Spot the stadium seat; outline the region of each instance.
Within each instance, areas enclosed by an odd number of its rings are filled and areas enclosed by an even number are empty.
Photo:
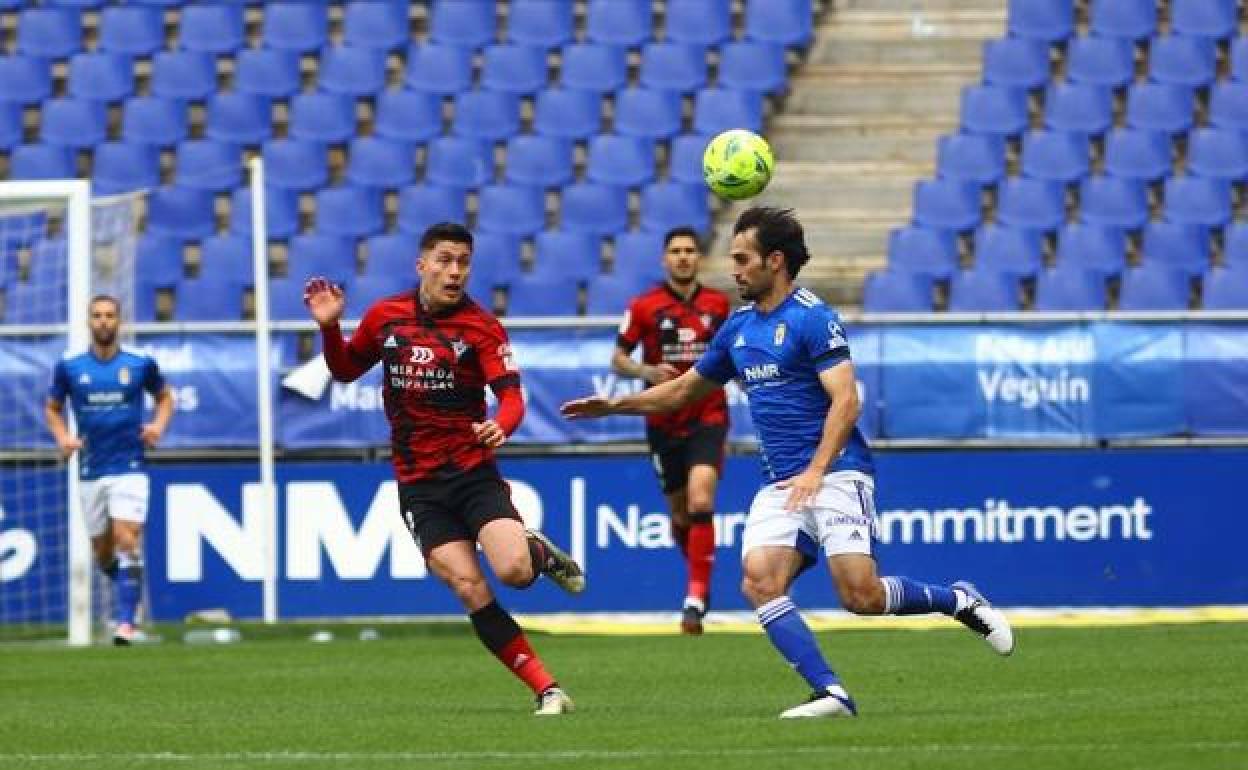
[[[1229,71],[1230,79],[1237,83],[1242,83],[1248,80],[1248,38],[1239,36],[1231,40],[1229,51]]]
[[[45,291],[50,290],[58,291],[63,290],[65,278],[68,270],[68,240],[62,236],[56,237],[50,236],[34,240],[31,245],[30,266],[26,281],[31,285],[42,287]]]
[[[913,217],[916,225],[956,231],[972,230],[980,222],[980,192],[978,186],[955,180],[938,178],[933,180],[921,180],[914,186],[913,201]]]
[[[480,189],[476,228],[486,232],[497,232],[522,237],[532,236],[544,228],[546,224],[544,191],[539,188],[505,183],[484,186]]]
[[[589,0],[586,28],[587,39],[592,42],[629,47],[637,47],[649,41],[653,36],[654,25],[650,0]]]
[[[866,276],[863,289],[863,310],[867,312],[881,313],[902,312],[930,312],[933,308],[931,282],[928,277],[920,274],[888,270],[874,270]]]
[[[1007,28],[1008,34],[1013,37],[1040,41],[1051,44],[1064,41],[1072,35],[1075,20],[1074,3],[1070,0],[1009,0]]]
[[[538,233],[535,240],[535,254],[532,273],[536,275],[566,276],[581,281],[587,281],[601,273],[601,239],[597,236],[582,232],[553,230]]]
[[[212,194],[206,191],[173,185],[166,185],[151,191],[148,197],[148,232],[167,235],[186,240],[200,239],[211,234],[215,227],[212,202]]]
[[[351,185],[323,188],[316,195],[316,233],[356,238],[369,236],[382,231],[384,222],[380,195],[374,190]]]
[[[7,150],[21,143],[24,135],[22,110],[21,105],[15,102],[0,101],[0,150]]]
[[[442,134],[442,116],[440,98],[430,92],[390,89],[382,92],[377,98],[374,131],[376,135],[390,139],[418,144],[422,144]]]
[[[787,47],[807,47],[813,35],[813,10],[811,0],[748,0],[745,13],[745,39],[782,44]]]
[[[413,45],[408,54],[405,75],[405,84],[414,90],[431,92],[445,96],[451,96],[471,88],[473,77],[472,50],[456,46],[427,43],[422,45]]]
[[[1189,308],[1190,294],[1190,281],[1188,275],[1167,266],[1146,264],[1124,271],[1119,296],[1118,309],[1125,311],[1184,311]]]
[[[233,86],[237,92],[275,99],[288,99],[301,89],[302,84],[298,54],[291,51],[271,49],[245,49],[237,53]]]
[[[1075,222],[1064,225],[1058,232],[1056,254],[1058,267],[1094,271],[1102,275],[1118,275],[1126,266],[1126,236],[1120,228],[1084,222]]]
[[[457,187],[445,187],[429,184],[414,184],[403,188],[399,194],[397,225],[398,231],[418,238],[422,236],[427,228],[436,223],[448,221],[462,223],[466,217],[464,189]],[[413,259],[416,251],[411,252]]]
[[[975,271],[999,272],[1018,277],[1033,277],[1040,271],[1043,265],[1043,240],[1039,233],[1033,230],[992,223],[982,224],[976,231],[974,239]]]
[[[393,189],[412,183],[415,179],[416,156],[414,147],[407,143],[376,136],[362,136],[351,140],[348,151],[348,160],[345,172],[345,180],[360,186]]]
[[[520,100],[513,94],[495,91],[473,90],[456,95],[452,132],[458,136],[485,141],[502,141],[519,132],[520,126]]]
[[[674,227],[687,226],[700,233],[705,233],[710,227],[710,213],[705,185],[687,185],[669,181],[652,183],[641,190],[640,224],[642,228],[665,233]]]
[[[1209,269],[1211,248],[1208,228],[1202,226],[1162,221],[1147,223],[1142,230],[1140,252],[1142,262],[1162,264],[1194,274],[1203,273]]]
[[[284,321],[305,320],[309,318],[308,311],[302,299],[306,279],[288,277],[270,278],[268,285],[269,316],[272,321]],[[351,293],[351,286],[341,286],[349,297]]]
[[[136,265],[135,276],[154,286],[172,287],[184,277],[183,240],[174,237],[145,233],[138,239],[135,255]]]
[[[237,5],[221,4],[189,4],[182,11],[179,27],[178,46],[184,50],[199,51],[215,55],[232,54],[245,45],[245,34],[243,8]]]
[[[543,275],[521,275],[510,281],[508,286],[506,312],[506,317],[545,316],[572,316],[577,314],[578,307],[578,281],[566,276],[542,274]]]
[[[356,136],[356,116],[354,100],[345,95],[316,92],[296,94],[291,101],[289,135],[293,138],[305,139],[331,143],[343,143]]]
[[[176,149],[175,172],[175,182],[180,186],[220,193],[237,186],[242,182],[241,154],[237,145],[211,139],[190,139],[179,143]]]
[[[310,192],[327,184],[329,180],[326,146],[319,142],[296,139],[274,139],[264,143],[262,151],[265,167],[265,180],[268,185],[299,192]]]
[[[1242,265],[1222,267],[1211,271],[1204,277],[1202,307],[1206,310],[1248,310],[1248,268]]]
[[[1062,187],[1050,181],[1025,177],[1012,177],[1003,181],[999,188],[996,215],[998,222],[1012,226],[1046,231],[1058,229],[1065,220],[1065,205]]]
[[[381,299],[406,292],[413,288],[414,282],[409,265],[408,273],[387,273],[367,274],[353,278],[346,293],[346,303],[343,317],[349,319],[360,319],[374,303]]]
[[[773,94],[786,90],[788,82],[788,69],[784,48],[776,44],[756,42],[729,42],[721,47],[716,86],[724,88]]]
[[[1112,128],[1113,120],[1113,97],[1109,88],[1094,84],[1060,81],[1052,84],[1046,92],[1044,117],[1046,127],[1067,132],[1075,132],[1088,136],[1100,136]]]
[[[1029,124],[1027,94],[1021,89],[987,85],[973,85],[962,88],[960,107],[960,126],[964,132],[1008,136],[1015,136],[1021,133]]]
[[[252,243],[250,239],[239,235],[215,235],[202,240],[201,247],[200,274],[231,276],[245,281],[253,274],[254,269],[253,262]]]
[[[717,0],[670,0],[666,5],[664,39],[669,41],[706,47],[718,47],[730,39],[733,31],[730,4]]]
[[[64,179],[76,176],[73,153],[70,148],[58,145],[44,144],[22,144],[15,147],[10,154],[9,178],[17,180],[33,180]]]
[[[1222,227],[1230,221],[1232,214],[1232,199],[1230,185],[1225,180],[1205,178],[1187,175],[1167,178],[1164,183],[1163,204],[1163,214],[1166,219],[1178,223]]]
[[[41,284],[14,283],[5,289],[5,307],[4,322],[10,324],[45,324],[62,323],[66,321],[66,310],[60,303],[48,302],[48,287]]]
[[[605,236],[625,230],[628,226],[628,203],[626,190],[620,187],[584,182],[567,185],[563,190],[561,198],[561,229]]]
[[[1222,40],[1236,35],[1238,10],[1236,0],[1169,0],[1171,32],[1175,34],[1201,37]]]
[[[494,42],[496,34],[496,22],[494,2],[462,2],[462,0],[435,0],[431,12],[429,24],[430,38],[433,42],[472,48],[479,48]]]
[[[54,59],[65,59],[82,49],[83,30],[80,12],[67,9],[46,7],[34,8],[27,7],[17,14],[16,52],[23,55]],[[108,31],[107,20],[122,8],[105,9],[101,23],[101,45],[106,42],[104,36]]]
[[[518,238],[504,233],[478,232],[474,236],[472,267],[473,273],[479,276],[492,275],[499,284],[510,280],[521,273],[521,243]]]
[[[587,285],[586,308],[587,315],[608,315],[617,316],[622,314],[627,310],[632,299],[652,286],[653,282],[643,277],[629,273],[614,273],[593,276]]]
[[[1228,265],[1248,265],[1248,223],[1236,221],[1229,224],[1223,232],[1223,262]]]
[[[1001,272],[977,269],[966,271],[960,271],[954,274],[951,281],[948,308],[949,312],[1012,312],[1020,309],[1020,300],[1017,280],[1011,276]]]
[[[590,43],[573,43],[564,48],[561,55],[560,83],[564,88],[595,92],[599,94],[616,91],[626,86],[628,81],[628,69],[627,52],[623,47]]]
[[[572,41],[574,37],[574,6],[570,3],[541,0],[513,0],[509,9],[507,29],[507,40],[522,45],[549,48],[561,46]]]
[[[1248,130],[1248,83],[1240,82],[1220,82],[1214,84],[1210,92],[1208,116],[1209,124],[1215,127],[1231,128],[1241,130]]]
[[[1173,34],[1156,37],[1150,42],[1148,77],[1155,82],[1198,88],[1206,87],[1212,83],[1216,75],[1216,46],[1213,40]]]
[[[1074,37],[1069,44],[1066,56],[1066,76],[1071,82],[1098,85],[1113,88],[1121,88],[1131,83],[1135,75],[1134,49],[1128,40],[1091,36]]]
[[[49,99],[43,103],[40,133],[40,139],[46,143],[63,146],[78,150],[85,149],[105,140],[107,132],[107,109],[104,102],[69,97]]]
[[[1188,134],[1187,171],[1194,175],[1230,181],[1242,181],[1248,177],[1248,141],[1242,131],[1222,128],[1198,127]]]
[[[584,140],[598,133],[601,127],[602,98],[597,93],[560,88],[544,90],[538,93],[535,105],[533,129],[537,134],[575,140]]]
[[[1090,165],[1088,141],[1083,135],[1047,129],[1029,131],[1024,134],[1020,169],[1023,176],[1066,184],[1076,182],[1088,174]]]
[[[295,235],[290,240],[287,255],[286,275],[302,283],[313,276],[323,276],[340,285],[349,284],[356,272],[355,247],[349,238],[319,234]]]
[[[912,273],[943,279],[947,278],[957,269],[959,260],[958,249],[955,237],[948,231],[910,225],[890,230],[888,242],[887,270]]]
[[[410,36],[406,3],[391,2],[387,0],[372,1],[368,0],[356,0],[347,4],[344,11],[343,42],[348,46],[377,49],[392,52],[410,43]]]
[[[1000,136],[987,134],[960,134],[941,135],[937,145],[937,173],[939,177],[982,185],[995,185],[1004,177],[1006,170],[1006,143]]]
[[[504,181],[516,184],[547,188],[558,187],[572,182],[574,178],[574,156],[572,142],[561,138],[537,135],[519,135],[508,140],[504,170]]]
[[[158,97],[132,97],[126,101],[123,107],[122,128],[122,136],[125,140],[155,145],[161,147],[170,147],[188,136],[188,131],[185,105],[180,100],[166,99]]]
[[[45,5],[69,8],[98,10],[106,4],[107,0],[46,0]],[[4,0],[0,2],[0,10],[4,10],[17,9],[22,7],[26,0]]]
[[[762,132],[762,100],[757,92],[740,91],[713,87],[703,89],[696,94],[694,105],[693,132],[709,135],[715,135],[729,129],[743,128],[756,132]]]
[[[486,89],[526,96],[530,96],[546,86],[548,78],[545,48],[514,44],[501,44],[488,47],[484,51],[480,86]]]
[[[655,180],[655,144],[651,141],[640,137],[603,134],[591,139],[589,143],[586,175],[587,181],[631,187],[637,187]]]
[[[613,239],[613,275],[630,275],[642,283],[651,285],[665,279],[665,271],[661,259],[664,248],[663,238],[665,234],[646,230],[618,232]]]
[[[702,46],[670,42],[650,42],[642,48],[639,80],[641,87],[685,93],[692,92],[706,85],[708,77],[705,50]]]
[[[17,102],[28,105],[35,104],[49,97],[52,92],[52,85],[50,69],[47,62],[38,58],[19,55],[0,56],[0,92],[3,96],[4,101]]]
[[[70,97],[90,99],[105,102],[118,102],[134,94],[133,62],[127,55],[103,52],[76,53],[70,60],[68,76],[68,93]]]
[[[1104,275],[1075,266],[1068,267],[1060,265],[1043,271],[1037,276],[1033,310],[1040,312],[1094,312],[1106,310],[1107,305],[1107,290]]]
[[[1157,83],[1139,83],[1129,87],[1125,120],[1128,126],[1176,134],[1186,132],[1192,127],[1195,104],[1193,90],[1185,86]]]
[[[1172,148],[1169,138],[1162,132],[1130,128],[1115,128],[1107,134],[1104,153],[1104,169],[1106,174],[1127,179],[1154,182],[1172,173]]]
[[[321,53],[317,84],[322,91],[357,97],[371,97],[384,88],[386,83],[386,52],[377,49],[346,46],[326,46]]]
[[[1132,230],[1142,227],[1149,217],[1148,202],[1144,184],[1136,180],[1100,175],[1086,178],[1080,188],[1080,215],[1083,220],[1094,224],[1107,225]]]
[[[220,92],[208,99],[205,134],[209,138],[245,145],[258,145],[272,137],[271,105],[268,98],[254,94],[231,92]]]
[[[328,21],[326,5],[315,3],[291,2],[266,3],[263,16],[262,40],[265,47],[302,53],[313,53],[325,45],[328,39]]]
[[[218,89],[215,58],[208,53],[189,51],[160,51],[153,57],[150,87],[152,95],[163,98],[190,101],[201,101],[206,99]]]
[[[401,276],[406,283],[410,284],[413,280],[415,263],[419,253],[419,235],[400,231],[372,236],[365,241],[365,249],[367,254],[364,275],[390,275]]]
[[[429,142],[426,157],[426,181],[433,184],[461,188],[476,188],[493,180],[494,176],[493,152],[480,141],[459,137],[442,137]]]
[[[615,134],[652,139],[671,139],[680,133],[682,125],[681,102],[680,95],[674,92],[643,88],[626,88],[615,94],[614,126]]]
[[[1051,76],[1049,46],[1043,42],[1019,38],[1005,38],[986,41],[983,46],[983,79],[986,84],[1023,88],[1029,90],[1048,84]]]
[[[1090,32],[1095,35],[1111,38],[1118,38],[1135,41],[1145,40],[1155,34],[1157,26],[1157,3],[1153,0],[1091,0],[1089,12]]]
[[[150,57],[165,46],[165,36],[163,14],[157,9],[133,5],[108,6],[101,11],[99,19],[99,50],[141,57]]]
[[[292,236],[299,230],[299,217],[297,195],[294,191],[265,185],[265,214],[266,234],[269,239],[284,239]],[[252,215],[250,187],[240,187],[231,194],[230,225],[230,232],[240,235],[250,236],[252,231]]]

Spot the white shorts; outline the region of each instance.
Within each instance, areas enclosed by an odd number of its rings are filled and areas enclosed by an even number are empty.
[[[143,524],[146,520],[149,496],[149,477],[142,473],[128,473],[80,481],[82,508],[89,536],[96,537],[104,534],[110,529],[110,518]]]
[[[816,561],[819,547],[830,557],[840,554],[871,554],[875,525],[872,477],[856,471],[838,471],[826,475],[819,491],[810,505],[800,511],[787,511],[784,506],[791,490],[778,488],[774,483],[762,487],[753,500],[745,525],[742,542],[742,559],[751,549],[762,546],[783,546],[798,549],[810,564]]]

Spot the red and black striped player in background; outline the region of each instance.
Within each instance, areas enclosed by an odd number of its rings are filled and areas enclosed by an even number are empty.
[[[321,277],[310,280],[305,289],[305,302],[321,329],[326,360],[335,380],[353,382],[380,361],[384,367],[384,407],[388,419],[402,515],[430,570],[452,590],[465,608],[481,642],[537,695],[537,715],[571,712],[573,703],[546,669],[513,617],[496,602],[477,556],[478,543],[498,580],[514,588],[527,588],[543,573],[572,594],[585,589],[581,567],[539,532],[526,530],[494,461],[494,452],[520,424],[524,411],[519,375],[505,331],[497,319],[465,294],[473,252],[473,235],[460,224],[442,223],[430,227],[422,236],[416,267],[421,281],[414,289],[381,299],[370,306],[347,343],[338,325],[344,309],[344,292]],[[496,394],[499,408],[491,419],[486,415],[485,386]]]
[[[709,587],[715,552],[714,509],[716,488],[721,471],[728,425],[727,405],[723,389],[716,389],[710,396],[674,413],[647,415],[646,427],[651,456],[670,509],[672,536],[686,559],[688,579],[681,620],[682,632],[701,635],[709,601]],[[700,284],[697,278],[702,254],[696,230],[681,226],[665,234],[663,260],[667,280],[633,299],[622,323],[611,365],[617,372],[656,385],[682,374],[700,358],[731,310],[728,295]],[[640,364],[630,356],[639,343],[643,350]]]

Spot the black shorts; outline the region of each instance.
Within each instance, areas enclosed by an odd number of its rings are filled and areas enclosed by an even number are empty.
[[[480,529],[488,522],[497,519],[511,519],[522,521],[511,500],[509,487],[494,464],[486,463],[451,478],[398,484],[400,511],[411,535],[423,554],[444,543],[461,540],[475,542]]]
[[[660,481],[662,491],[667,494],[676,492],[687,487],[689,471],[694,465],[709,465],[721,472],[727,431],[727,425],[703,425],[695,428],[686,436],[674,436],[652,428],[646,430],[653,464]]]

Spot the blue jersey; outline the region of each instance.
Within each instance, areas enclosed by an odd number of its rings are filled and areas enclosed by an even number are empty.
[[[811,291],[797,287],[774,311],[764,314],[751,304],[741,307],[725,322],[696,366],[701,376],[723,384],[737,377],[748,397],[750,411],[760,442],[764,471],[771,481],[789,478],[807,469],[820,441],[831,401],[819,378],[820,373],[850,358],[848,343],[837,314]],[[871,453],[860,430],[855,425],[841,454],[828,471],[856,470],[871,475],[874,469]]]
[[[90,479],[140,470],[143,466],[144,449],[140,435],[144,412],[143,391],[157,395],[164,388],[165,382],[155,361],[150,357],[124,349],[108,360],[101,360],[91,352],[68,354],[56,364],[48,398],[63,403],[68,396],[76,420],[78,432],[84,444],[79,465],[81,478]]]

